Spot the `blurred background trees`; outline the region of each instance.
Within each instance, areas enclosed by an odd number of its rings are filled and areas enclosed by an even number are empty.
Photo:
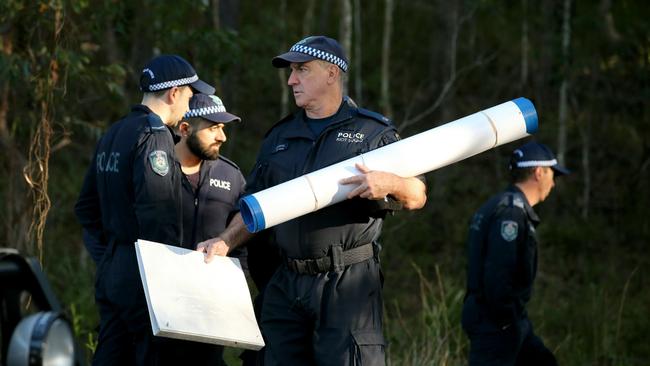
[[[364,107],[382,112],[392,118],[403,136],[409,136],[519,96],[530,98],[537,108],[541,128],[534,138],[551,146],[575,174],[559,180],[553,196],[536,209],[542,218],[540,272],[530,312],[540,333],[565,365],[644,365],[650,363],[650,349],[645,337],[648,328],[650,259],[646,249],[650,236],[648,179],[650,166],[650,36],[649,7],[642,1],[497,1],[387,0],[267,1],[207,0],[190,2],[93,0],[0,1],[0,197],[0,244],[39,257],[75,322],[75,330],[92,351],[96,318],[93,302],[94,267],[84,250],[72,208],[95,144],[102,132],[141,98],[136,84],[143,64],[157,53],[178,53],[192,62],[203,80],[212,81],[229,110],[243,117],[244,124],[228,128],[229,140],[221,151],[249,172],[263,134],[276,121],[295,107],[286,85],[287,71],[273,69],[269,60],[308,34],[324,34],[340,39],[352,61],[347,83],[348,94]],[[467,345],[458,324],[464,281],[466,221],[481,202],[505,186],[508,153],[523,141],[517,141],[427,175],[430,201],[422,211],[397,214],[386,221],[383,258],[386,275],[386,316],[391,364],[463,364]]]

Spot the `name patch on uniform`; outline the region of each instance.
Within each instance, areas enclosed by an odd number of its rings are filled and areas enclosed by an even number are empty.
[[[506,220],[502,222],[501,227],[501,235],[503,239],[509,242],[510,242],[516,239],[518,232],[518,225],[515,221]]]
[[[210,179],[209,185],[212,187],[215,187],[224,189],[230,191],[231,187],[231,182],[217,179]]]
[[[358,143],[363,142],[365,135],[365,134],[359,132],[351,131],[339,131],[336,137],[336,141],[339,142]]]
[[[166,152],[160,150],[156,150],[151,152],[149,156],[150,163],[153,171],[157,174],[161,176],[165,176],[169,171],[169,165]]]

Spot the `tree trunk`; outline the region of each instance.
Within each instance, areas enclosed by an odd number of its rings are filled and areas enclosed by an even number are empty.
[[[600,10],[605,22],[604,21],[606,33],[608,37],[611,42],[617,42],[621,40],[621,36],[616,27],[613,16],[611,12],[611,0],[602,0],[600,6]]]
[[[312,30],[313,18],[315,6],[315,0],[307,0],[305,15],[303,19],[302,30],[302,34],[303,38],[311,35]],[[282,14],[286,14],[286,2],[283,0],[281,5],[284,9]],[[281,27],[286,28],[285,23]]]
[[[210,18],[212,23],[212,27],[216,30],[218,30],[221,28],[220,15],[220,0],[210,0]]]
[[[361,8],[360,0],[354,0],[354,52],[352,56],[348,55],[349,58],[354,57],[350,62],[354,64],[354,68],[352,72],[354,76],[354,87],[355,95],[354,100],[359,106],[363,106],[362,74],[362,46],[361,48],[362,40]]]
[[[279,117],[280,119],[289,114],[289,90],[287,82],[286,68],[278,68],[277,73],[281,89],[280,97],[281,113]],[[309,1],[304,19],[311,18],[313,14],[314,2],[313,0],[309,0]],[[280,13],[283,17],[287,12],[287,4],[286,0],[280,0]],[[280,34],[284,35],[287,33],[286,26],[286,22],[282,22],[280,26],[281,28]],[[281,40],[281,49],[283,53],[288,49],[286,40]],[[308,27],[306,20],[303,24],[303,35],[306,35],[305,31],[309,31],[304,27]]]
[[[151,59],[156,50],[152,45],[157,44],[150,37],[155,33],[149,30],[152,27],[157,27],[150,12],[140,12],[138,16],[133,17],[131,30],[129,30],[130,40],[130,45],[128,65],[127,70],[131,72],[125,80],[139,80],[141,71],[146,62]],[[134,93],[134,88],[125,88],[128,92],[126,100],[139,100],[142,94],[138,91]],[[136,4],[131,5],[138,11],[138,9],[149,9],[149,0],[137,0]]]
[[[564,0],[563,15],[562,38],[562,80],[560,88],[559,103],[558,128],[558,135],[557,158],[559,163],[563,165],[565,160],[565,156],[567,147],[567,119],[569,79],[569,59],[571,28],[571,0]]]
[[[220,0],[218,9],[219,9],[219,17],[221,28],[231,30],[239,30],[239,20],[240,0]]]
[[[584,184],[582,202],[582,210],[581,214],[582,218],[586,220],[589,216],[590,206],[591,182],[590,159],[590,146],[591,132],[590,130],[591,126],[589,117],[583,119],[584,123],[581,129],[582,151],[582,177]]]
[[[381,73],[381,106],[383,114],[392,119],[393,114],[391,105],[390,88],[390,56],[393,21],[393,13],[394,5],[393,0],[385,0],[384,26],[383,33]]]
[[[216,31],[223,30],[234,31],[233,34],[238,34],[239,20],[239,6],[240,4],[238,0],[212,0],[212,16],[218,18],[218,23],[212,23],[222,28],[215,28]],[[235,63],[230,72],[221,75],[217,78],[215,87],[218,87],[218,93],[226,105],[229,110],[238,110],[239,105],[237,97],[236,86],[240,84],[241,67],[241,63]],[[232,144],[226,144],[225,152],[228,156],[232,156],[238,145]],[[233,141],[238,141],[238,135],[242,133],[241,129],[231,129],[230,134]]]
[[[3,170],[3,175],[6,179],[6,185],[3,189],[2,200],[5,204],[0,215],[3,221],[4,233],[0,240],[0,245],[12,247],[24,251],[26,245],[29,228],[30,207],[22,174],[22,170],[26,163],[26,158],[16,145],[12,132],[13,128],[9,122],[9,115],[11,103],[11,89],[7,80],[1,80],[0,85],[0,148],[3,152],[0,156],[0,166]],[[13,30],[10,24],[8,31],[2,34],[1,51],[6,58],[10,59],[13,54]]]
[[[344,51],[344,52],[348,57],[349,62],[351,53],[352,33],[352,6],[350,0],[341,0],[341,18],[339,34],[339,40]],[[344,76],[343,81],[343,96],[348,95],[348,78]]]
[[[529,49],[528,28],[528,14],[527,10],[528,4],[528,0],[522,0],[522,18],[521,49],[521,62],[520,85],[520,89],[523,94],[528,78],[528,54]]]

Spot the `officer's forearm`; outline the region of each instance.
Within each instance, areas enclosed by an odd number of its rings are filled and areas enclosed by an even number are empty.
[[[237,213],[230,222],[228,226],[220,236],[223,240],[229,247],[229,252],[231,251],[254,236],[254,235],[247,230],[240,213]]]
[[[423,207],[426,202],[426,185],[419,179],[414,177],[412,178],[405,178],[397,177],[395,184],[395,188],[391,194],[396,200],[403,204],[404,208],[408,210],[415,210]]]

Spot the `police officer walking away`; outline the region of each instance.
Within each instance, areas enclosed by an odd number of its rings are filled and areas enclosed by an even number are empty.
[[[402,206],[408,210],[421,208],[426,202],[426,187],[420,177],[403,178],[387,172],[373,171],[362,165],[357,165],[360,175],[342,180],[341,184],[352,184],[357,186],[349,195],[347,200],[270,228],[275,244],[281,249],[284,260],[266,286],[262,308],[261,325],[266,344],[265,365],[385,365],[385,344],[382,327],[382,287],[377,243],[386,211]],[[299,110],[280,121],[267,133],[247,185],[247,192],[256,192],[399,140],[394,126],[388,119],[376,113],[355,107],[345,101],[342,92],[342,76],[348,69],[348,62],[337,40],[322,36],[311,36],[297,43],[288,52],[274,58],[272,62],[275,67],[292,69],[288,81]],[[223,255],[249,237],[241,220],[236,218],[220,237],[199,244],[198,250],[205,250],[207,262],[214,254]]]
[[[162,55],[151,60],[143,70],[140,79],[140,86],[144,94],[141,104],[133,107],[128,115],[112,125],[98,143],[75,208],[76,214],[88,238],[87,245],[95,247],[90,252],[97,264],[96,299],[101,319],[98,343],[93,361],[93,365],[156,365],[165,363],[165,352],[172,352],[171,347],[165,347],[165,338],[153,337],[133,243],[139,238],[174,245],[180,244],[182,234],[180,188],[180,173],[175,159],[173,134],[170,128],[176,125],[188,110],[188,103],[194,91],[210,94],[214,93],[214,88],[200,80],[191,65],[181,57],[174,55]]]
[[[214,95],[196,94],[190,100],[189,105],[190,109],[178,126],[180,141],[175,147],[176,154],[182,170],[183,236],[182,246],[194,250],[197,243],[216,236],[223,231],[238,209],[237,203],[245,188],[245,180],[237,165],[220,154],[220,149],[227,139],[224,127],[232,121],[242,121],[239,117],[227,112],[220,98]],[[177,340],[182,345],[173,356],[177,365],[191,365],[195,366],[206,365],[216,366],[222,364],[223,347],[204,343]]]
[[[484,365],[558,365],[555,357],[534,332],[532,324],[528,318],[525,306],[530,299],[537,270],[537,241],[535,231],[540,219],[533,209],[536,204],[545,200],[554,186],[554,176],[569,174],[568,170],[560,166],[549,148],[537,142],[530,142],[513,151],[510,162],[511,185],[503,192],[491,198],[474,214],[469,228],[468,249],[467,291],[462,314],[462,325],[470,340],[469,364],[473,366]]]

